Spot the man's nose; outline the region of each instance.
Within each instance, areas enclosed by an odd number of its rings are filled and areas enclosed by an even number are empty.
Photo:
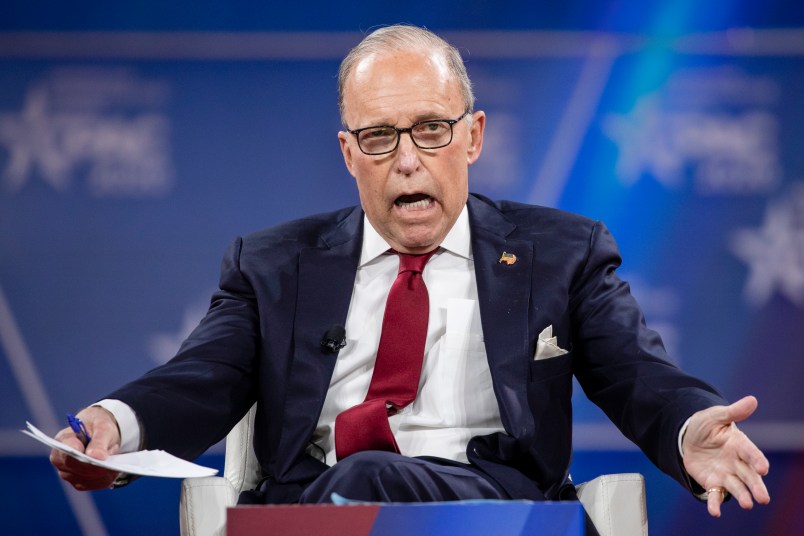
[[[418,147],[414,144],[409,132],[405,132],[400,134],[399,144],[397,148],[396,162],[396,166],[399,173],[407,175],[411,174],[417,170],[420,165]]]

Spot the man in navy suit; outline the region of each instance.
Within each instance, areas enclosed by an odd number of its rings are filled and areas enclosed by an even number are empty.
[[[218,440],[257,402],[255,449],[264,477],[258,489],[241,499],[271,503],[328,501],[332,492],[363,500],[418,501],[485,498],[550,500],[575,497],[568,473],[571,451],[571,394],[573,374],[589,397],[663,470],[706,501],[714,517],[729,492],[744,509],[770,500],[762,479],[769,469],[763,453],[734,425],[752,414],[758,402],[750,396],[729,405],[713,388],[670,365],[658,335],[646,328],[640,309],[615,271],[621,261],[613,239],[601,223],[552,209],[491,200],[468,193],[468,169],[481,154],[486,116],[474,108],[474,96],[459,52],[432,33],[409,26],[393,26],[370,33],[343,61],[339,79],[340,105],[344,129],[338,135],[346,166],[357,182],[361,206],[301,219],[236,240],[224,258],[219,290],[213,297],[209,312],[172,360],[79,413],[93,437],[85,451],[98,459],[123,449],[158,448],[192,459]],[[415,402],[388,419],[400,453],[369,450],[338,459],[334,442],[336,416],[364,400],[371,380],[381,330],[382,310],[400,260],[388,250],[411,255],[434,252],[422,274],[430,297],[424,359]],[[55,451],[50,458],[62,477],[79,489],[100,489],[124,482],[126,477],[80,463]],[[345,326],[345,347],[321,345],[322,338],[331,326]],[[77,449],[84,448],[68,428],[56,436]]]

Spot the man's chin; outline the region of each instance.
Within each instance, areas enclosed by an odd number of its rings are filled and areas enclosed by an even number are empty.
[[[401,235],[400,239],[394,241],[394,249],[402,253],[417,254],[427,253],[440,245],[444,237],[432,232],[426,233],[409,233]]]

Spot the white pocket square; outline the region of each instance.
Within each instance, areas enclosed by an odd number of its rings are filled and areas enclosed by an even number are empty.
[[[552,325],[550,325],[539,334],[537,342],[536,351],[534,357],[534,361],[552,358],[567,354],[568,352],[557,345],[557,338],[552,336]]]

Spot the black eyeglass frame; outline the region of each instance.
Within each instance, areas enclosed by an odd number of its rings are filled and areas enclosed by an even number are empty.
[[[425,150],[439,149],[447,146],[452,142],[454,135],[453,126],[465,117],[471,113],[467,110],[456,119],[432,119],[417,122],[406,128],[400,128],[389,125],[377,125],[351,130],[347,128],[347,132],[354,135],[356,139],[361,152],[369,156],[377,156],[391,153],[397,149],[400,141],[402,133],[408,133],[414,145],[419,148]],[[364,131],[379,128],[388,128],[393,129],[396,133],[396,142],[391,149],[378,153],[370,153],[365,151],[360,143],[360,139],[359,134]],[[423,147],[418,144],[412,134],[413,129],[421,125],[431,123],[445,123],[449,125],[450,129],[450,135],[449,140],[445,144],[434,147]]]

